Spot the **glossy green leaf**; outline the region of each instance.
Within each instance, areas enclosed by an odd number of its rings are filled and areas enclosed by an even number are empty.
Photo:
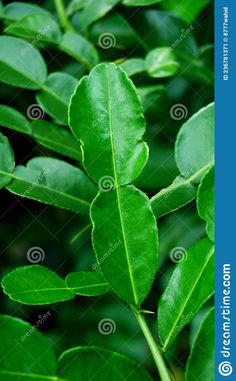
[[[30,305],[44,305],[69,300],[75,298],[75,293],[67,287],[65,281],[52,271],[45,267],[35,264],[31,266],[20,267],[11,272],[3,278],[2,282],[3,292],[13,300]],[[28,260],[32,262],[39,259],[34,257],[34,251],[29,250],[27,254]]]
[[[43,157],[38,157],[29,161],[26,167],[22,166],[17,166],[12,176],[13,180],[7,188],[10,191],[20,196],[43,202],[44,203],[67,209],[84,214],[88,213],[91,201],[94,197],[96,193],[96,188],[87,176],[79,169],[63,161],[51,158]]]
[[[90,74],[82,79],[71,101],[70,108],[70,125],[76,137],[81,140],[83,153],[83,163],[87,173],[97,182],[101,182],[106,177],[116,185],[121,185],[129,183],[136,178],[141,171],[147,160],[147,145],[141,140],[145,131],[145,121],[141,104],[133,84],[128,78],[124,71],[114,64],[101,64],[94,68]]]
[[[133,381],[134,379],[137,381],[152,381],[152,379],[147,372],[136,363],[125,356],[121,354],[97,347],[76,347],[78,348],[73,348],[63,353],[59,359],[59,366],[58,377],[64,381],[89,381],[93,379],[96,374],[96,381],[104,381],[108,380],[117,381]]]
[[[12,149],[8,140],[4,135],[0,133],[0,189],[6,186],[11,180],[11,175],[14,169],[15,162],[14,161],[14,154]]]
[[[214,161],[214,104],[211,104],[202,109],[188,120],[181,128],[177,137],[175,148],[176,159],[177,165],[183,177],[188,178],[194,176],[194,182],[200,182],[201,178],[212,165]],[[184,105],[180,105],[180,112],[185,113]]]
[[[197,198],[197,202],[198,212],[201,218],[206,221],[207,224],[206,229],[208,235],[211,240],[214,241],[214,222],[215,218],[214,213],[214,167],[212,167],[206,174],[202,180],[201,184],[200,184]]]
[[[129,24],[126,19],[116,12],[115,14],[110,14],[106,16],[101,20],[99,20],[91,26],[90,35],[90,40],[98,46],[102,35],[106,37],[107,33],[114,36],[113,38],[114,44],[114,48],[132,47],[137,44],[138,39],[136,34],[133,28]]]
[[[8,20],[13,21],[19,20],[26,16],[37,14],[44,14],[46,17],[49,13],[43,8],[35,4],[23,2],[17,2],[12,2],[6,5],[4,9],[4,18]]]
[[[31,133],[31,129],[30,124],[26,117],[22,114],[13,108],[8,106],[2,105],[0,105],[0,125],[19,132],[30,135]]]
[[[86,296],[94,296],[101,295],[109,291],[109,287],[106,281],[101,273],[97,272],[87,272],[89,271],[84,272],[80,271],[81,272],[75,272],[68,275],[65,280],[68,287],[73,290],[76,294]]]
[[[185,325],[189,323],[201,307],[214,293],[214,247],[209,239],[207,238],[198,242],[186,252],[183,248],[182,253],[182,258],[172,259],[178,262],[169,283],[160,300],[158,308],[158,329],[160,340],[165,351]]]
[[[181,176],[178,176],[170,186],[161,190],[157,195],[153,196],[151,200],[152,209],[156,217],[158,218],[171,212],[176,210],[192,201],[192,200],[196,198],[197,192],[197,187],[191,183],[190,179],[185,179]]]
[[[42,14],[37,14],[29,15],[9,25],[5,30],[6,33],[9,34],[28,39],[35,39],[38,43],[43,42],[56,43],[60,41],[62,36],[61,37],[61,32],[58,24],[49,16],[41,13]]]
[[[120,66],[126,73],[129,77],[130,77],[134,75],[145,71],[146,69],[145,62],[143,59],[139,58],[130,58],[132,59],[128,59],[121,63]]]
[[[17,380],[38,381],[52,380],[56,372],[57,365],[55,355],[51,344],[35,327],[19,319],[5,315],[0,315],[0,333],[1,337],[0,348],[0,380],[9,381]],[[40,326],[44,319],[50,319],[50,311],[48,313],[39,318],[36,324]]]
[[[157,48],[149,52],[145,60],[148,74],[152,77],[157,78],[169,77],[175,75],[177,72],[179,68],[179,64],[176,60],[174,55],[171,50],[167,47],[162,47],[164,48]]]
[[[68,125],[68,107],[70,99],[78,83],[78,81],[73,77],[69,75],[62,72],[56,72],[49,75],[42,91],[38,93],[37,98],[36,96],[38,102],[47,113],[54,118],[64,125]]]
[[[146,195],[132,186],[128,186],[105,192],[101,192],[93,202],[91,208],[91,216],[93,223],[93,243],[98,262],[105,278],[114,292],[121,298],[132,304],[140,305],[147,295],[150,290],[157,269],[158,253],[158,239],[156,223],[154,216],[151,210],[150,202]]]
[[[123,4],[127,6],[145,6],[152,5],[158,3],[163,0],[123,0]]]
[[[18,38],[6,36],[0,36],[0,70],[1,74],[0,79],[3,82],[13,86],[29,89],[40,89],[45,81],[47,74],[47,70],[46,65],[39,51],[30,44]]]
[[[188,23],[195,21],[195,20],[203,10],[209,3],[209,0],[202,0],[194,1],[194,2],[190,0],[179,0],[177,3],[176,0],[163,0],[161,3],[161,7],[166,10],[172,12],[183,19]]]
[[[50,149],[65,156],[78,161],[81,162],[82,160],[81,150],[80,143],[76,140],[72,134],[68,129],[54,125],[53,124],[43,120],[36,120],[31,123],[32,133],[33,138],[40,144],[45,147]]]
[[[99,63],[99,57],[97,52],[94,46],[86,39],[82,36],[78,34],[74,33],[66,33],[63,37],[61,42],[59,46],[60,49],[68,54],[80,62],[84,63],[88,68],[89,69],[90,69],[94,66]]]
[[[119,0],[99,0],[101,1],[94,0],[90,0],[89,3],[84,9],[81,14],[80,19],[80,25],[82,29],[86,28],[91,24],[102,17],[107,13],[121,1]]]
[[[207,315],[203,321],[198,332],[191,351],[190,356],[187,363],[186,374],[186,381],[215,381],[214,372],[214,351],[214,338],[215,332],[214,325],[214,309],[212,309]]]

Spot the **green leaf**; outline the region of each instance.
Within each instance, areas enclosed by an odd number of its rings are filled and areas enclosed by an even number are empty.
[[[129,77],[130,77],[134,75],[145,71],[146,69],[145,62],[143,59],[139,58],[130,58],[132,59],[128,59],[121,63],[120,66],[126,73]]]
[[[146,195],[132,186],[128,186],[105,192],[101,192],[92,203],[91,208],[91,218],[93,222],[93,243],[98,262],[105,278],[114,292],[122,299],[131,303],[139,306],[148,294],[150,290],[157,268],[158,254],[158,239],[156,223],[154,216],[151,210],[150,202]]]
[[[68,125],[68,107],[70,99],[78,83],[78,81],[73,77],[67,74],[60,72],[56,72],[49,75],[44,86],[43,91],[39,92],[36,98],[38,102],[47,113],[54,118],[64,125]]]
[[[10,85],[22,88],[31,89],[33,90],[41,88],[46,79],[47,73],[47,67],[39,51],[33,47],[33,45],[15,37],[1,36],[0,39],[0,61],[1,81]]]
[[[161,2],[163,0],[123,0],[123,4],[127,6],[147,6]]]
[[[16,131],[29,135],[31,134],[31,127],[29,122],[25,116],[13,108],[8,106],[2,105],[0,105],[0,125],[10,129]]]
[[[94,296],[101,295],[109,291],[109,287],[106,281],[102,275],[101,273],[95,272],[87,272],[89,271],[84,272],[80,271],[81,272],[75,272],[68,275],[65,280],[68,287],[73,290],[76,294],[86,296]]]
[[[68,129],[54,125],[53,124],[43,120],[36,120],[31,123],[32,131],[32,136],[37,142],[43,146],[63,155],[72,159],[76,160],[80,162],[82,161],[81,149],[80,144],[68,130]]]
[[[187,363],[186,374],[186,381],[215,381],[214,372],[214,336],[215,332],[214,327],[214,309],[211,309],[203,321],[198,332],[191,351],[190,356]]]
[[[200,0],[192,2],[191,0],[179,0],[177,3],[176,0],[163,0],[161,3],[161,7],[166,10],[172,12],[183,19],[189,24],[194,21],[196,21],[196,19],[203,10],[208,4],[210,0]]]
[[[0,189],[6,186],[11,180],[11,175],[14,169],[15,162],[14,161],[14,154],[12,149],[8,140],[4,135],[0,133]]]
[[[207,222],[206,230],[208,235],[210,239],[214,242],[214,219],[215,221],[214,212],[214,167],[212,167],[206,174],[202,180],[201,184],[200,184],[198,192],[197,201],[198,212],[200,217]]]
[[[59,359],[59,368],[58,375],[60,380],[60,378],[65,381],[89,381],[93,379],[96,374],[96,381],[103,381],[107,380],[118,381],[134,381],[152,381],[152,379],[147,372],[136,363],[125,356],[121,354],[97,347],[76,347],[78,348],[73,348],[63,353]]]
[[[8,20],[14,21],[19,20],[26,16],[37,14],[44,14],[46,17],[49,13],[43,8],[38,6],[31,3],[19,2],[12,2],[11,3],[6,5],[4,9],[4,18]]]
[[[52,271],[45,267],[35,264],[31,266],[20,267],[11,272],[3,278],[2,282],[3,292],[13,300],[24,304],[33,305],[44,305],[69,300],[75,298],[75,293],[67,287],[65,281]],[[27,256],[29,261],[34,262],[35,260],[33,251],[28,251]]]
[[[42,42],[55,43],[60,42],[62,35],[59,27],[57,23],[49,16],[41,13],[42,14],[37,14],[29,15],[9,25],[4,31],[9,34],[28,39],[34,39],[38,43]]]
[[[201,178],[212,165],[214,161],[214,104],[211,104],[202,109],[188,120],[181,128],[177,137],[175,148],[176,159],[177,165],[183,177],[187,178],[194,177],[194,182],[200,182]],[[183,107],[185,105],[179,105]]]
[[[4,315],[0,315],[0,333],[1,337],[0,350],[0,378],[5,381],[19,380],[36,381],[41,381],[46,380],[50,381],[56,372],[57,365],[55,355],[52,346],[41,333],[39,333],[35,327],[19,319]],[[50,319],[50,311],[48,313],[39,318],[36,324],[39,326],[43,323],[43,319]]]
[[[188,252],[182,251],[182,257],[172,260],[180,262],[175,269],[167,287],[159,302],[158,311],[158,330],[161,342],[163,346],[163,350],[166,350],[185,325],[189,323],[201,307],[214,293],[214,248],[210,240],[207,238],[198,242],[189,249]]]
[[[85,214],[89,212],[90,203],[95,196],[96,192],[96,188],[89,178],[79,169],[63,161],[51,158],[43,157],[38,157],[29,161],[26,167],[22,166],[17,166],[12,177],[13,179],[7,188],[11,192],[24,197],[43,202],[44,203],[67,209],[80,213]]]
[[[99,0],[101,1],[94,0],[90,0],[89,3],[82,12],[80,16],[80,25],[81,29],[85,29],[86,28],[91,24],[102,17],[110,11],[116,5],[121,1],[119,0]]]
[[[151,200],[152,209],[156,217],[158,218],[178,209],[183,206],[187,204],[196,198],[197,192],[197,187],[191,183],[190,179],[185,180],[182,176],[178,176],[170,186],[161,190],[157,195],[153,196]]]
[[[97,52],[94,46],[86,39],[80,35],[75,33],[66,33],[63,37],[63,38],[59,46],[60,49],[68,54],[80,62],[84,63],[87,67],[89,69],[90,69],[94,66],[99,63],[99,57]]]
[[[105,178],[111,179],[115,186],[129,183],[136,178],[141,171],[145,164],[147,159],[147,145],[141,140],[145,131],[145,121],[141,104],[133,84],[128,78],[124,71],[114,64],[101,64],[94,68],[89,76],[84,77],[80,82],[70,104],[69,118],[70,125],[75,136],[82,142],[83,158],[83,164],[88,174],[93,178],[95,182],[100,182]],[[96,160],[94,160],[94,152],[96,152]]]
[[[87,4],[89,0],[72,0],[69,4],[67,8],[67,13],[69,16],[78,11],[84,8]]]
[[[0,315],[0,333],[1,337],[0,348],[0,377],[6,381],[19,380],[36,381],[54,381],[90,381],[96,373],[96,381],[102,381],[110,379],[114,381],[121,381],[125,380],[130,381],[134,379],[138,381],[153,381],[147,372],[136,363],[125,356],[121,354],[97,347],[79,347],[70,349],[62,353],[58,361],[58,366],[52,346],[36,328],[40,327],[46,320],[50,318],[51,314],[49,310],[47,313],[39,317],[35,325],[33,326],[19,319],[4,315]]]
[[[164,47],[162,48],[157,48],[149,52],[145,60],[148,74],[152,77],[157,78],[169,77],[175,75],[177,72],[179,68],[179,64],[176,60],[174,55],[168,47]]]

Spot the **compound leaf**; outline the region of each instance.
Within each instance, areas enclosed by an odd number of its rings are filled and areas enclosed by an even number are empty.
[[[11,176],[15,166],[14,155],[13,151],[8,140],[4,135],[0,133],[0,189],[4,187],[10,182],[12,178]]]
[[[0,105],[0,125],[13,130],[16,131],[26,134],[30,135],[31,133],[31,129],[30,124],[26,117],[18,111],[11,107],[3,105]]]

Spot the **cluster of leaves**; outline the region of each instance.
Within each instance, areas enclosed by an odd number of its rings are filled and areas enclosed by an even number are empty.
[[[54,0],[60,24],[54,12],[29,3],[15,2],[0,8],[5,35],[0,37],[0,80],[9,86],[36,91],[37,111],[47,113],[47,120],[34,120],[29,106],[27,116],[8,105],[0,105],[0,126],[27,135],[50,152],[63,155],[65,159],[52,157],[35,157],[25,165],[15,165],[14,153],[8,139],[0,132],[0,186],[17,195],[61,208],[90,217],[93,228],[92,235],[93,248],[97,259],[97,271],[82,271],[70,273],[65,280],[44,266],[36,265],[19,267],[5,276],[2,281],[3,291],[12,299],[25,305],[44,305],[73,299],[76,295],[97,296],[110,292],[131,306],[155,358],[162,381],[172,379],[160,353],[169,349],[182,329],[192,320],[214,292],[214,103],[202,108],[182,125],[175,142],[175,179],[171,184],[166,179],[161,190],[149,198],[142,190],[154,190],[148,179],[153,157],[152,144],[147,145],[151,135],[146,129],[145,115],[151,125],[153,121],[152,107],[153,99],[159,99],[167,80],[174,78],[181,72],[183,79],[212,87],[212,74],[207,65],[212,50],[211,46],[198,47],[192,33],[185,32],[180,44],[170,33],[165,33],[170,24],[180,34],[186,21],[189,25],[201,12],[209,1],[200,1],[193,5],[185,1],[178,7],[174,1],[126,0],[122,1],[72,0],[65,13],[62,2]],[[9,316],[1,316],[2,339],[0,347],[0,372],[5,378],[20,377],[27,379],[90,380],[96,373],[96,380],[123,379],[151,380],[150,375],[125,356],[96,347],[78,347],[67,351],[56,361],[54,351],[44,337],[27,323]],[[156,220],[196,200],[199,217],[206,223],[206,236],[187,250],[184,260],[178,263],[158,304],[157,328],[159,344],[153,343],[142,313],[142,304],[149,294],[158,269],[159,243]],[[186,370],[186,381],[213,379],[213,309],[206,316],[194,341]],[[116,5],[125,8],[151,5],[155,8],[141,9],[138,16],[156,35],[146,39],[140,37],[139,30],[131,27],[120,13],[109,13]],[[74,62],[64,70],[47,74],[47,66],[40,50],[53,49],[73,58]],[[112,48],[124,51],[132,44],[139,44],[141,57],[113,58],[101,38],[107,31],[116,40]],[[141,87],[135,86],[130,78],[138,75],[144,76],[146,83]],[[153,28],[153,24],[158,26],[163,15],[166,19],[163,28]],[[117,244],[115,250],[109,252],[110,242]],[[207,361],[202,361],[204,351],[208,353]],[[156,83],[150,86],[150,76]],[[153,37],[157,48],[152,46]]]

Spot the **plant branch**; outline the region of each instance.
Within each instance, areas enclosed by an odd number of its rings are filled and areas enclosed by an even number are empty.
[[[61,27],[66,31],[70,32],[74,32],[74,29],[69,20],[67,16],[66,11],[65,9],[63,0],[54,0],[55,7],[59,18]]]
[[[168,369],[165,363],[160,350],[144,318],[141,313],[136,310],[132,307],[133,312],[146,340],[153,357],[161,379],[163,381],[171,381],[171,377],[169,373]]]

